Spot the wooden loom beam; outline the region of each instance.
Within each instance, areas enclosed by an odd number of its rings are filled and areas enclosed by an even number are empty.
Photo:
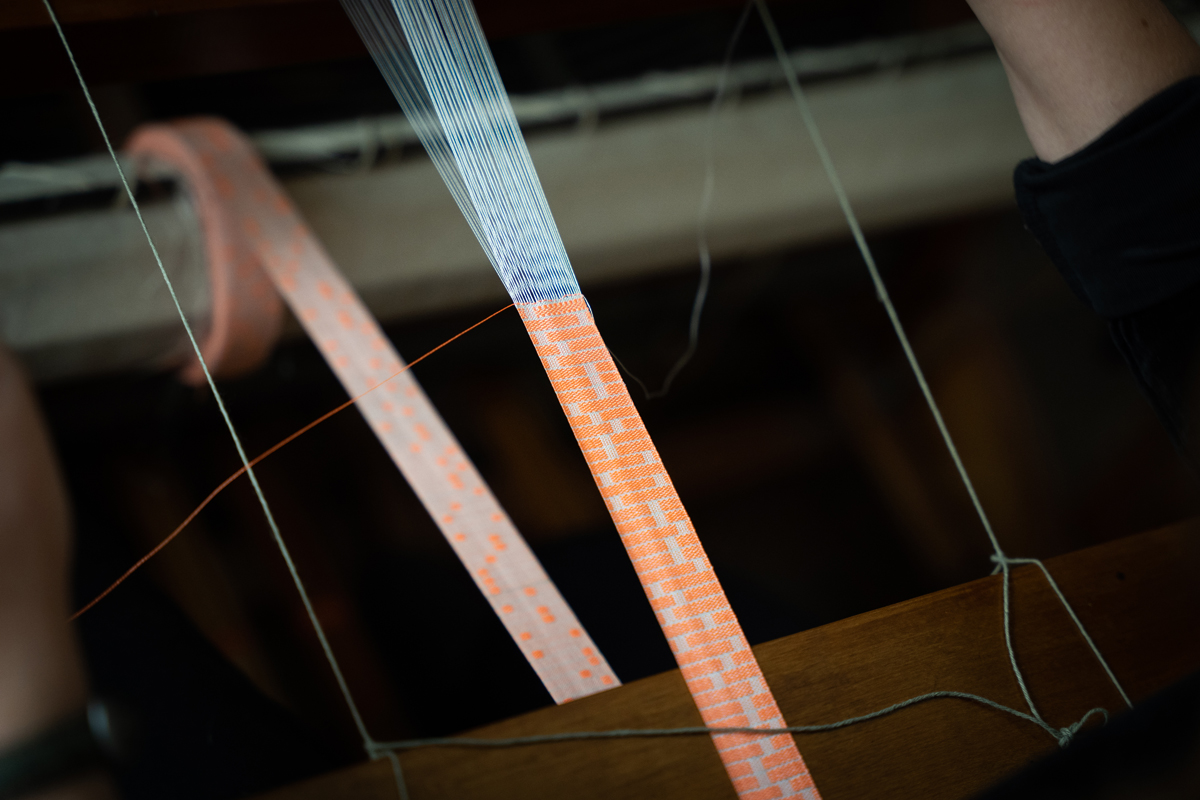
[[[754,649],[790,725],[826,723],[875,710],[913,696],[941,689],[972,692],[1024,711],[1003,645],[1000,577],[988,577],[760,645]],[[1053,558],[1047,565],[1135,703],[1200,667],[1200,519]],[[1058,745],[1044,732],[1026,721],[966,701],[944,698],[834,732],[798,736],[798,742],[825,798],[964,798]],[[735,798],[715,750],[704,737],[559,743],[490,751],[435,748],[401,754],[411,798],[532,798]],[[1014,633],[1020,662],[1039,708],[1051,725],[1068,725],[1096,705],[1117,713],[1124,706],[1035,566],[1014,570]],[[561,706],[546,708],[473,731],[476,736],[507,737],[568,731],[701,725],[679,671],[671,671]],[[304,800],[329,797],[393,800],[397,794],[387,761],[362,764],[264,795],[261,800]]]

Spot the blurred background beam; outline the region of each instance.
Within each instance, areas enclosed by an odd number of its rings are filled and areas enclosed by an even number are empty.
[[[773,88],[777,73],[761,62],[748,62],[734,71],[736,92],[711,128],[707,99],[716,83],[714,68],[514,100],[530,133],[529,146],[573,262],[585,286],[689,267],[695,263],[698,206],[710,129],[715,139],[717,185],[708,227],[712,252],[719,259],[755,254],[846,235],[840,213],[786,91]],[[1030,154],[997,57],[982,46],[976,29],[969,27],[878,43],[859,44],[796,57],[809,76],[827,76],[813,86],[812,100],[850,193],[869,231],[1011,204],[1011,165]],[[115,170],[92,157],[54,165],[9,164],[0,175],[0,208],[21,210],[0,226],[0,336],[23,354],[36,376],[46,379],[162,363],[178,352],[178,336],[164,335],[172,310],[163,294],[150,286],[159,278],[129,209],[120,203],[68,213],[35,214],[47,198],[115,195]],[[413,149],[402,117],[258,133],[263,154],[285,169],[285,186],[331,254],[379,317],[388,320],[446,311],[502,298],[501,286],[429,160]],[[189,279],[190,310],[202,317],[208,308],[196,218],[168,185],[165,198],[149,205],[152,231],[167,244],[169,266]],[[142,164],[144,183],[169,184],[171,175]],[[373,167],[379,154],[394,153]],[[146,302],[121,302],[128,295]]]

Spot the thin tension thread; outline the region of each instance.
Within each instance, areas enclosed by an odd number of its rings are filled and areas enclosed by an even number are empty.
[[[428,747],[505,748],[571,741],[631,738],[660,738],[678,736],[731,734],[752,735],[804,734],[828,732],[886,716],[906,708],[934,699],[959,699],[974,702],[1009,714],[1039,726],[1065,747],[1092,715],[1109,716],[1104,708],[1093,708],[1077,722],[1063,728],[1054,728],[1041,719],[974,694],[954,691],[937,691],[911,698],[873,712],[825,724],[773,728],[702,726],[654,729],[616,729],[605,731],[568,732],[507,738],[442,737],[375,743],[378,748],[393,751]]]
[[[326,420],[347,408],[459,338],[485,323],[509,308],[514,307],[512,303],[491,314],[428,351],[374,386],[342,403],[286,437],[257,456],[225,479],[166,537],[102,592],[70,617],[68,621],[73,621],[96,605],[179,535],[194,518],[219,494],[230,484],[253,467],[281,448]]]
[[[401,750],[435,747],[478,749],[497,749],[577,741],[641,738],[660,738],[701,735],[735,734],[761,736],[828,732],[886,716],[912,706],[935,699],[959,699],[974,702],[1011,715],[1036,725],[1054,738],[1060,747],[1066,747],[1091,717],[1098,715],[1108,719],[1108,712],[1102,708],[1093,708],[1074,724],[1055,729],[1038,716],[1030,715],[975,694],[951,691],[938,691],[917,696],[869,713],[826,724],[772,728],[698,726],[655,729],[616,729],[605,731],[585,731],[503,738],[443,737],[372,743],[376,749],[371,757],[378,758],[380,753],[389,760],[401,800],[410,800],[397,754]]]
[[[1041,719],[1018,664],[1011,631],[1011,564],[1035,564],[1039,566],[1057,596],[1098,661],[1126,704],[1132,708],[1132,703],[1104,657],[1087,632],[1068,601],[1041,561],[1034,559],[1010,559],[1000,545],[934,397],[897,313],[825,143],[800,83],[794,66],[784,47],[777,28],[764,0],[753,0],[758,10],[814,146],[875,287],[878,298],[883,305],[918,384],[994,551],[992,560],[1003,573],[1003,620],[1005,639],[1011,666],[1025,700],[1034,716]]]
[[[156,246],[145,222],[138,203],[114,149],[107,131],[50,0],[43,0],[43,4],[63,45],[93,117],[97,124],[109,154],[116,168],[126,195],[135,213],[195,354],[250,481],[278,548],[284,560],[358,731],[368,752],[373,754],[371,738],[297,570],[220,394],[217,388]]]
[[[700,269],[700,279],[693,301],[688,330],[688,343],[684,352],[671,367],[658,390],[651,391],[643,381],[629,369],[609,350],[615,362],[642,390],[646,399],[658,399],[666,396],[674,380],[691,360],[698,347],[701,316],[706,303],[711,279],[712,265],[708,239],[708,224],[716,181],[715,158],[716,128],[718,114],[727,94],[732,62],[737,45],[753,7],[747,2],[736,24],[727,46],[713,99],[709,108],[705,140],[705,174],[697,216],[697,246]]]

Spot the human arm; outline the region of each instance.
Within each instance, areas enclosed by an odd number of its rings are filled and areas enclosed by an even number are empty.
[[[1200,47],[1159,0],[967,0],[993,40],[1003,62],[1021,118],[1038,158],[1053,163],[1082,149],[1143,102],[1179,80],[1200,73]]]
[[[1113,340],[1180,452],[1200,469],[1200,440],[1195,427],[1200,418],[1200,252],[1200,230],[1194,222],[1200,205],[1200,162],[1195,157],[1195,143],[1200,135],[1200,77],[1200,48],[1158,0],[968,0],[992,37],[1004,63],[1024,125],[1039,158],[1020,162],[1014,176],[1016,199],[1024,221],[1079,298],[1108,321]]]
[[[71,528],[66,494],[46,431],[27,380],[15,359],[0,345],[0,753],[38,734],[84,705],[87,689],[80,656],[70,624],[68,579],[71,544]],[[93,776],[37,794],[38,800],[81,800],[111,796],[103,779]]]

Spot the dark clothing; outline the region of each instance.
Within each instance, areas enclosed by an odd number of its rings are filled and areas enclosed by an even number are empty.
[[[1025,222],[1061,272],[1073,291],[1109,322],[1113,339],[1179,450],[1196,463],[1196,442],[1188,421],[1194,417],[1197,353],[1200,348],[1200,76],[1175,84],[1144,103],[1085,149],[1052,165],[1033,158],[1018,165],[1015,174],[1016,197]]]
[[[1137,800],[1152,798],[1159,800],[1193,800],[1200,795],[1200,672],[1115,717],[1106,724],[1083,733],[1065,749],[1037,762],[978,796],[974,800]]]
[[[1198,354],[1200,350],[1200,76],[1179,82],[1144,103],[1085,149],[1053,165],[1033,159],[1020,163],[1015,174],[1017,200],[1027,225],[1058,267],[1075,293],[1108,321],[1112,337],[1180,451],[1196,466],[1198,451],[1195,431]],[[1196,674],[1068,747],[994,787],[977,800],[1057,798],[1196,797],[1200,789],[1200,673]]]

